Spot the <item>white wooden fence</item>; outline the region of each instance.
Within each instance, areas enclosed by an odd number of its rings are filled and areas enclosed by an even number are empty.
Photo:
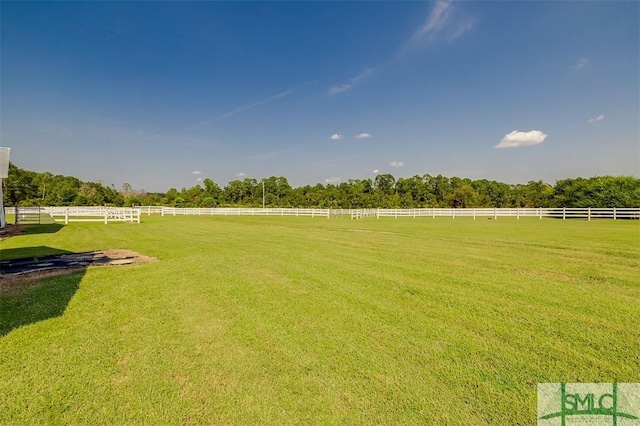
[[[183,215],[211,215],[234,216],[299,216],[322,217],[329,217],[331,212],[329,209],[313,209],[291,208],[184,208],[144,206],[140,209],[145,214],[159,213],[163,216],[172,215],[170,216]]]
[[[141,214],[139,208],[101,207],[20,207],[16,208],[13,207],[5,209],[7,214],[14,214],[16,218],[16,223],[27,223],[21,222],[21,218],[33,217],[38,212],[40,216],[48,216],[59,222],[63,222],[67,224],[70,222],[102,222],[106,224],[110,222],[127,222],[140,223],[140,218]],[[28,223],[34,223],[32,219]]]
[[[354,219],[373,217],[413,218],[422,217],[448,217],[454,219],[459,217],[486,218],[512,217],[518,219],[522,217],[573,219],[573,218],[590,220],[595,219],[633,219],[640,220],[640,208],[475,208],[458,209],[444,208],[392,209],[317,209],[283,208],[182,208],[155,206],[145,206],[133,208],[101,207],[40,207],[41,214],[51,216],[54,220],[66,223],[78,221],[91,221],[108,223],[114,221],[120,221],[140,223],[140,214],[158,214],[162,216],[184,216],[188,215],[209,216],[288,216],[329,217],[346,215]],[[6,214],[16,214],[15,208],[7,207]],[[38,206],[18,209],[27,209],[31,215]]]
[[[378,210],[380,209],[357,209],[353,210],[349,210],[349,213],[351,217],[351,219],[361,219],[367,217],[378,216]]]
[[[449,217],[454,219],[458,217],[484,217],[496,219],[500,217],[535,217],[539,218],[548,217],[567,219],[575,218],[588,219],[640,219],[640,208],[499,208],[470,208],[462,209],[440,208],[402,209],[309,209],[285,208],[179,208],[156,206],[142,206],[140,208],[143,214],[174,215],[194,215],[269,216],[299,216],[326,217],[346,215],[354,219],[360,219],[368,217],[414,217]]]
[[[536,217],[541,219],[547,217],[567,219],[578,218],[590,220],[595,219],[640,219],[640,208],[476,208],[456,209],[427,208],[423,209],[377,209],[375,214],[376,218],[385,217],[434,217],[450,217],[454,219],[458,217],[471,217],[475,220],[478,217],[498,219],[498,217],[514,217],[518,219],[522,217]],[[371,214],[363,215],[358,213],[366,210],[353,210],[351,214],[352,219],[357,219],[362,217],[371,216]]]

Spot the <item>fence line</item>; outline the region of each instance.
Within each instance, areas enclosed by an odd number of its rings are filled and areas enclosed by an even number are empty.
[[[536,217],[541,219],[545,217],[568,219],[640,219],[640,207],[630,208],[467,208],[463,209],[441,208],[397,209],[345,209],[281,208],[185,208],[154,206],[144,206],[136,208],[92,207],[20,207],[17,211],[26,213],[16,215],[17,221],[21,216],[25,222],[35,217],[34,209],[39,209],[40,214],[51,216],[54,220],[68,223],[74,221],[98,221],[106,223],[114,221],[140,222],[140,214],[158,214],[162,216],[192,215],[227,216],[288,216],[329,217],[346,215],[354,219],[389,217],[400,218],[435,217],[449,217],[453,219],[458,217],[487,218],[497,219],[501,217]],[[8,206],[5,210],[7,214],[16,214],[16,209]]]
[[[72,207],[13,207],[4,209],[7,214],[14,214],[16,219],[16,223],[40,223],[41,216],[48,216],[58,222],[63,222],[67,224],[70,222],[102,222],[106,224],[110,222],[129,222],[140,223],[140,219],[141,213],[139,208],[103,207],[85,207],[76,206]]]
[[[349,213],[351,217],[351,219],[361,219],[366,217],[377,216],[378,210],[379,209],[358,209],[354,210],[350,210]]]
[[[212,215],[235,216],[298,216],[325,217],[329,218],[331,213],[330,209],[313,209],[291,208],[185,208],[161,207],[160,212],[161,216],[172,215],[172,216],[181,215]],[[140,208],[143,212],[148,214],[157,213],[158,207],[145,207]]]
[[[545,217],[568,219],[576,218],[580,218],[589,220],[594,219],[640,219],[640,208],[477,208],[455,209],[428,208],[426,209],[377,209],[376,217],[392,217],[396,218],[401,217],[450,217],[454,219],[457,217],[473,217],[474,220],[479,217],[498,219],[498,217],[514,217],[518,219],[521,217],[536,217],[541,219]]]
[[[179,208],[156,206],[143,206],[139,208],[146,214],[177,215],[243,215],[328,217],[339,215],[347,215],[354,219],[360,219],[374,216],[378,218],[383,217],[450,217],[454,219],[458,217],[486,217],[496,219],[500,217],[535,217],[539,218],[550,217],[566,219],[581,218],[589,220],[598,218],[619,219],[640,219],[640,207],[636,208],[462,208],[458,209],[450,208],[389,209],[307,209],[285,208]]]

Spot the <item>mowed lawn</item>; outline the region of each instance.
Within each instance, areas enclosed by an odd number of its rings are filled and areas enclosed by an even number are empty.
[[[144,217],[141,224],[72,224],[48,234],[45,227],[0,242],[2,260],[23,255],[127,248],[159,259],[157,263],[119,267],[100,267],[42,280],[43,285],[0,295],[0,424],[404,424],[497,425],[536,424],[537,382],[640,382],[640,222],[502,218],[495,220],[465,218],[347,219],[264,217]]]

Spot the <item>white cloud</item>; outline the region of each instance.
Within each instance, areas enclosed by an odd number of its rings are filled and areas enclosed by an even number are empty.
[[[404,167],[404,163],[400,161],[392,161],[389,165],[392,167],[399,168]]]
[[[204,179],[200,178],[199,178],[195,181],[200,182]]]
[[[336,86],[332,86],[329,91],[329,95],[333,95],[347,90],[354,86],[352,85],[354,84],[343,84]]]
[[[588,120],[588,123],[591,123],[603,120],[605,117],[605,115],[603,114],[601,114],[596,117],[592,118]]]
[[[276,100],[287,96],[295,92],[295,89],[290,89],[261,100],[242,106],[221,115],[216,116],[185,127],[180,129],[176,130],[176,132],[181,132],[191,130],[207,125],[216,120],[234,115],[240,112],[254,108]]]
[[[426,34],[434,34],[440,32],[447,24],[451,20],[452,10],[453,10],[450,2],[444,1],[436,1],[424,25],[418,29],[417,33]]]
[[[328,95],[332,95],[343,92],[350,89],[363,80],[370,74],[375,70],[371,68],[368,68],[356,76],[350,79],[349,82],[338,85],[332,86],[329,90]]]
[[[475,20],[470,18],[464,18],[458,22],[450,29],[446,35],[446,39],[451,42],[457,39],[473,28],[475,24]]]
[[[374,169],[373,172],[373,174],[378,174],[379,173],[379,169]]]
[[[240,177],[244,177],[247,175],[243,172],[238,172],[236,176]]]
[[[371,138],[372,136],[371,134],[364,132],[354,136],[356,139],[360,139]]]
[[[441,39],[451,42],[459,38],[473,28],[475,24],[475,20],[463,14],[460,10],[453,6],[452,1],[437,0],[434,4],[424,24],[417,29],[409,40],[405,44],[401,50],[401,55],[409,51],[421,47],[426,44]]]
[[[588,59],[584,58],[580,58],[572,67],[574,69],[581,69],[585,67],[588,63],[589,62]]]
[[[221,115],[215,118],[222,118],[231,116],[239,112],[247,110],[270,102],[289,95],[296,91],[292,89],[277,94],[250,104],[237,108],[236,109]]]
[[[202,172],[197,170],[193,170],[195,171],[191,171],[190,173],[195,175],[199,175],[203,173]]]
[[[504,138],[494,148],[513,148],[517,147],[526,146],[536,145],[542,143],[548,135],[539,130],[532,130],[527,132],[523,132],[515,130],[504,136]]]
[[[340,134],[336,134],[338,133],[334,134],[331,137],[332,140],[339,140],[343,138],[344,137]]]
[[[341,181],[341,178],[337,177],[332,177],[325,179],[325,181],[324,182],[328,184],[335,184]]]

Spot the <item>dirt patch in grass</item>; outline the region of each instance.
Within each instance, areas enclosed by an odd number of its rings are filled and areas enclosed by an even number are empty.
[[[84,269],[90,266],[122,266],[149,263],[157,261],[154,257],[146,256],[130,250],[112,249],[99,251],[58,255],[38,258],[16,259],[5,261],[0,261],[0,294],[6,292],[29,287],[38,286],[38,280],[42,278],[66,274]]]
[[[22,234],[23,232],[23,226],[19,225],[6,224],[5,228],[0,229],[0,239],[3,239]]]

